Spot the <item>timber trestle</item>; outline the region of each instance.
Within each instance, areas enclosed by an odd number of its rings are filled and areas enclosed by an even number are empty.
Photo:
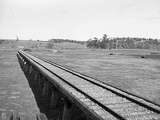
[[[147,100],[143,99],[120,90],[89,77],[80,74],[75,72],[76,71],[69,70],[55,63],[53,63],[43,59],[40,59],[23,51],[18,51],[17,55],[20,65],[24,73],[33,92],[38,106],[41,112],[45,114],[49,120],[160,120],[160,106]]]

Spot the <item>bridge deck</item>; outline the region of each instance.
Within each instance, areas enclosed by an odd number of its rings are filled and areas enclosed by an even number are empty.
[[[112,120],[120,119],[135,120],[159,120],[160,118],[160,108],[159,106],[145,100],[136,96],[131,95],[113,87],[107,85],[88,77],[67,69],[54,63],[48,62],[50,61],[40,59],[22,51],[20,51],[19,54],[25,56],[29,61],[40,69],[43,74],[49,78],[53,78],[48,80],[60,88],[64,91],[65,91],[66,96],[70,98],[72,101],[76,102],[81,109],[86,109],[91,113],[89,114],[94,114],[94,116],[100,119],[105,120],[109,119]]]

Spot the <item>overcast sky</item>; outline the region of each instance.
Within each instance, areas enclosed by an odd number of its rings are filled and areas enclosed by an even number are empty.
[[[20,39],[34,39],[47,40],[51,38],[64,38],[80,40],[87,40],[93,37],[101,37],[105,33],[112,37],[120,37],[124,36],[139,37],[145,37],[160,38],[160,0],[0,0],[0,38],[16,38],[16,35],[18,35]]]

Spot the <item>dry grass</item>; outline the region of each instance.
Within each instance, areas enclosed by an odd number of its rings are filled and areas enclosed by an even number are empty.
[[[27,114],[28,115],[33,115],[33,114],[38,112],[38,109],[34,100],[34,98],[30,88],[29,89],[28,83],[24,75],[19,66],[16,56],[16,50],[11,49],[9,50],[4,49],[0,49],[0,114],[1,116],[1,112],[5,112],[9,115],[10,111],[16,111],[23,115]]]

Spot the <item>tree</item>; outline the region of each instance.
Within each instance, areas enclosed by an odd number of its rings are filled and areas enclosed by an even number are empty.
[[[135,44],[133,39],[126,38],[128,39],[125,41],[128,49],[134,49],[135,48]]]
[[[46,48],[52,49],[54,47],[54,43],[53,40],[49,40],[47,43]]]
[[[100,44],[100,47],[103,49],[109,48],[109,39],[108,39],[106,34],[104,34],[102,38],[102,40]]]
[[[89,39],[87,42],[87,47],[90,48],[99,48],[100,44],[100,40],[99,42],[98,38],[94,37],[92,41],[92,39]]]

